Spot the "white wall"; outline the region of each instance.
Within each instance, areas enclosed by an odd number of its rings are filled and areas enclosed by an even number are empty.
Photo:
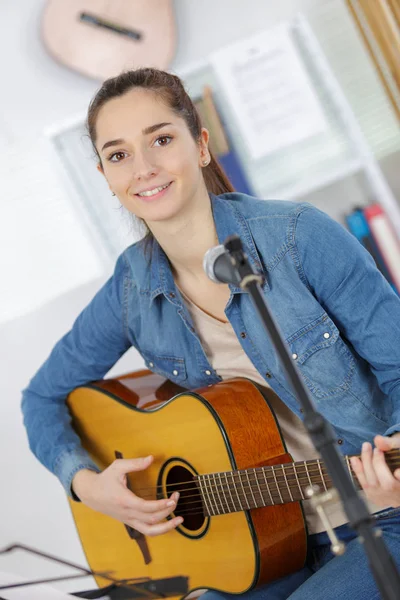
[[[0,433],[1,478],[2,486],[0,497],[0,547],[18,541],[82,564],[86,564],[63,491],[57,480],[40,465],[29,451],[20,413],[20,391],[47,356],[55,342],[66,332],[79,312],[87,303],[105,279],[94,270],[92,279],[59,297],[43,307],[0,327],[1,400]],[[46,53],[39,38],[40,22],[44,0],[20,0],[0,3],[0,48],[2,60],[2,81],[0,97],[0,136],[2,152],[0,159],[0,203],[11,197],[17,202],[25,172],[23,165],[28,162],[37,165],[37,179],[32,178],[29,191],[33,202],[43,200],[68,204],[68,195],[62,188],[54,190],[54,175],[44,153],[35,150],[35,141],[40,139],[45,128],[84,111],[99,83],[85,78],[59,65]],[[314,6],[321,0],[282,0],[278,1],[244,0],[175,0],[174,6],[178,32],[178,48],[172,67],[180,69],[225,44],[258,31],[301,10]],[[57,571],[51,565],[21,554],[0,557],[0,571],[7,570],[30,577],[51,575]],[[136,352],[129,351],[113,369],[111,375],[140,368],[144,362]],[[15,156],[15,176],[12,180],[2,167],[7,151],[7,141],[20,149],[22,167],[18,167],[18,152]],[[83,580],[58,585],[59,589],[78,590],[90,587],[93,582]],[[68,224],[72,234],[84,233],[76,213]],[[25,264],[21,263],[15,265],[23,277]],[[23,153],[26,139],[29,156]],[[49,252],[49,271],[52,258]],[[14,234],[18,237],[18,223]]]

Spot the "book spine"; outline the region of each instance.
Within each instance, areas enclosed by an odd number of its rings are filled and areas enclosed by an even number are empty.
[[[399,294],[400,294],[400,241],[391,225],[387,216],[379,204],[374,204],[365,208],[363,212],[367,221],[373,237],[382,256],[391,278]]]
[[[361,208],[357,208],[350,214],[345,217],[347,225],[350,231],[368,251],[373,258],[378,269],[387,280],[395,291],[397,291],[389,272],[372,235],[367,221]]]

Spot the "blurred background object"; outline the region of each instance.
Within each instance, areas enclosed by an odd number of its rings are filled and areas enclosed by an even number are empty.
[[[175,28],[172,10],[172,0],[93,0],[47,0],[43,14],[42,29],[41,33],[43,42],[48,51],[61,63],[85,75],[102,80],[116,75],[123,70],[136,68],[144,64],[161,69],[167,69],[175,51]]]
[[[400,0],[346,0],[349,7],[373,61],[398,117],[400,120]]]

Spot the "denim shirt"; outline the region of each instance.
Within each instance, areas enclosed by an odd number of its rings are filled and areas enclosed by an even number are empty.
[[[400,299],[377,269],[371,256],[345,228],[309,203],[261,200],[239,193],[228,193],[217,196],[209,194],[220,244],[229,235],[238,233],[252,265],[265,274],[265,297],[318,409],[333,426],[343,454],[359,454],[362,441],[372,441],[375,434],[389,435],[400,429]],[[22,409],[31,449],[40,461],[59,478],[69,495],[73,476],[82,468],[99,469],[84,450],[71,426],[65,398],[76,387],[101,378],[132,345],[141,353],[149,369],[188,389],[194,389],[221,381],[221,377],[211,367],[172,275],[168,258],[154,239],[149,253],[144,252],[142,241],[129,246],[118,258],[114,273],[77,318],[71,330],[56,344],[48,358],[23,391]],[[286,405],[301,419],[300,405],[285,376],[283,368],[246,292],[232,285],[225,312],[244,350],[258,371]]]

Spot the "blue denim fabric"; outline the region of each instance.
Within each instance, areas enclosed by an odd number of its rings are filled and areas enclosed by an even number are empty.
[[[266,279],[263,289],[268,303],[312,396],[319,410],[333,425],[343,454],[359,454],[362,441],[372,441],[374,434],[390,434],[400,429],[400,299],[377,269],[371,256],[346,229],[309,203],[259,200],[237,192],[218,196],[210,195],[218,236],[221,244],[229,234],[239,234],[253,265],[264,272]],[[144,358],[148,368],[187,388],[195,389],[221,380],[208,361],[181,295],[175,285],[167,257],[154,240],[147,256],[141,242],[132,245],[118,257],[114,273],[76,320],[72,328],[56,345],[48,358],[23,392],[22,410],[31,448],[40,461],[59,478],[69,494],[73,475],[82,467],[98,469],[82,447],[71,426],[65,398],[74,387],[102,378],[128,348],[134,346]],[[234,286],[230,286],[232,292],[225,311],[244,350],[260,373],[287,406],[301,418],[300,408],[272,345],[260,324],[248,294]]]
[[[288,576],[245,593],[239,595],[227,594],[214,591],[210,591],[202,596],[202,600],[282,600],[378,600],[382,598],[376,585],[374,577],[370,569],[367,555],[354,530],[346,524],[335,529],[336,535],[346,544],[346,551],[342,556],[334,557],[330,549],[330,542],[326,532],[311,535],[308,539],[308,555],[305,567]],[[376,526],[381,529],[384,541],[395,563],[398,570],[400,570],[400,508],[383,510],[376,514]]]

